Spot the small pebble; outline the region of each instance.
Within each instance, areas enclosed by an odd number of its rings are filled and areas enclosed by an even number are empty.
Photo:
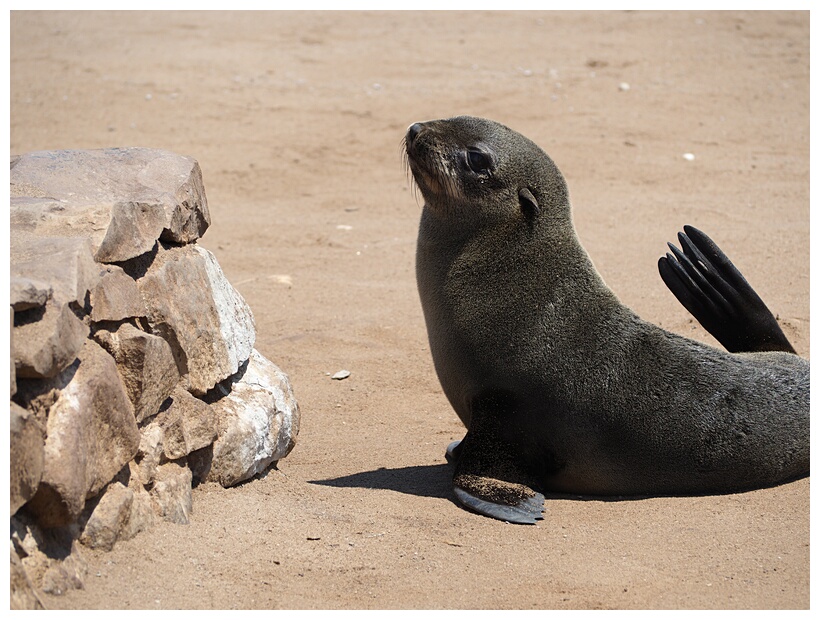
[[[331,378],[335,380],[341,380],[345,379],[350,376],[350,372],[346,370],[341,370],[337,372],[331,377]]]
[[[692,161],[695,159],[695,155],[691,153],[685,153],[684,155],[683,153],[683,158],[688,161]]]
[[[630,84],[626,83],[627,82],[623,82],[619,84],[619,90],[622,91],[627,91],[631,88]]]

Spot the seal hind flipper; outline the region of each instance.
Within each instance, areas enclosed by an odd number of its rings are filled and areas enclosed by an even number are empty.
[[[678,236],[682,252],[672,244],[668,244],[672,252],[659,259],[658,267],[662,280],[679,301],[698,321],[713,336],[730,352],[781,351],[795,353],[794,349],[780,328],[775,317],[740,272],[714,242],[706,234],[688,224]]]
[[[454,484],[454,493],[459,503],[466,508],[483,515],[518,524],[534,524],[536,520],[542,519],[543,505],[545,498],[543,494],[533,491],[533,496],[520,499],[513,505],[496,503],[482,499],[472,494],[463,488]],[[447,446],[445,457],[448,463],[455,464],[461,455],[462,441],[454,441]],[[460,482],[466,486],[480,486],[487,489],[488,479],[473,480],[461,478]],[[500,484],[505,484],[500,481],[493,481]]]

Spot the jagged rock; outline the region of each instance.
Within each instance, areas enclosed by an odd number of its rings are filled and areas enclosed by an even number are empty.
[[[40,528],[24,510],[10,519],[11,531],[11,546],[19,558],[31,583],[34,587],[53,594],[61,594],[70,589],[82,588],[87,569],[87,563],[81,555],[76,540],[75,527],[46,529]]]
[[[147,317],[152,332],[162,337],[171,344],[181,374],[187,375],[192,393],[202,395],[219,382],[236,373],[243,362],[248,359],[255,341],[255,325],[251,311],[242,297],[227,281],[213,254],[203,248],[194,244],[181,247],[171,247],[159,252],[144,276],[137,281],[147,309]]]
[[[106,265],[101,272],[100,281],[91,293],[91,318],[94,322],[107,321],[121,321],[128,318],[145,316],[145,306],[140,296],[136,282],[119,267],[114,265]]]
[[[85,238],[74,238],[66,236],[42,237],[18,231],[12,227],[10,243],[10,273],[12,281],[18,278],[24,278],[51,289],[51,298],[58,304],[74,303],[81,308],[85,306],[86,298],[99,279],[99,267],[94,261],[90,241]]]
[[[17,387],[15,363],[14,344],[13,332],[14,324],[14,309],[10,305],[9,343],[9,351],[10,361],[9,365],[10,371],[10,397],[13,397],[17,392]]]
[[[45,306],[15,313],[14,318],[14,362],[16,377],[23,378],[47,378],[54,377],[73,362],[86,341],[89,329],[74,313],[67,304],[60,304],[50,301]]]
[[[118,540],[129,540],[141,532],[149,530],[156,524],[159,519],[152,497],[145,489],[145,485],[152,484],[152,481],[143,481],[140,474],[140,468],[135,460],[126,465],[114,481],[124,487],[127,482],[127,489],[132,493],[132,498],[130,511],[121,528],[118,535]]]
[[[172,394],[172,401],[168,409],[161,411],[151,423],[159,427],[163,432],[162,449],[164,458],[168,460],[176,460],[186,456],[192,452],[212,444],[217,437],[217,419],[216,414],[208,404],[193,396],[181,387],[177,387]],[[144,433],[148,432],[147,428]]]
[[[211,222],[199,165],[194,159],[158,149],[132,147],[91,150],[44,151],[25,154],[11,161],[11,228],[36,230],[38,235],[86,236],[91,238],[98,262],[124,261],[150,250],[158,239],[185,244],[200,238]]]
[[[116,481],[106,489],[99,502],[91,514],[79,539],[81,543],[92,548],[98,548],[110,551],[116,542],[121,538],[131,516],[134,498],[134,492],[129,488]]]
[[[9,459],[10,479],[10,515],[14,515],[18,509],[33,497],[42,478],[44,458],[44,430],[33,414],[11,401],[10,438],[10,455]]]
[[[27,506],[44,527],[53,527],[68,524],[80,515],[86,499],[94,496],[135,456],[140,442],[140,435],[133,413],[133,409],[117,372],[114,360],[92,340],[86,340],[73,375],[49,411],[43,476],[38,490]]]
[[[94,337],[114,358],[130,399],[134,407],[134,415],[138,423],[158,412],[160,407],[172,392],[180,377],[171,347],[163,338],[143,332],[127,322],[113,332],[102,330],[97,331]]]
[[[211,465],[213,458],[213,444],[190,453],[187,458],[188,465],[192,472],[193,479],[198,483],[202,482],[206,480],[210,471]]]
[[[163,196],[156,202],[133,201],[115,203],[111,210],[111,220],[106,235],[95,254],[95,260],[102,263],[108,263],[125,261],[145,253],[152,249],[162,233],[166,219],[166,207],[163,203],[171,200],[170,196]]]
[[[211,466],[206,479],[220,483],[224,488],[248,479],[261,472],[273,463],[285,457],[294,447],[299,428],[300,416],[298,406],[287,376],[275,365],[254,350],[243,374],[232,386],[229,394],[212,404],[218,416],[219,437],[214,444]]]
[[[42,378],[53,377],[73,362],[88,333],[88,327],[73,313],[71,305],[81,311],[85,306],[89,291],[99,279],[98,268],[93,260],[89,240],[80,238],[35,237],[23,233],[11,235],[11,300],[16,309],[15,318],[15,365],[17,377],[26,378]]]
[[[10,554],[10,589],[9,593],[10,605],[10,609],[15,610],[40,610],[44,608],[26,571],[21,560],[15,551],[13,545],[11,545]]]
[[[42,306],[52,297],[52,287],[45,283],[25,277],[18,276],[10,278],[10,303],[15,311],[23,311]]]
[[[149,530],[155,525],[158,519],[153,507],[153,502],[149,493],[141,487],[137,489],[132,489],[133,493],[133,500],[131,506],[131,511],[120,535],[120,540],[127,540],[132,538],[140,532]]]
[[[163,433],[161,428],[155,424],[151,424],[142,430],[140,442],[136,457],[139,477],[143,484],[147,485],[153,483],[161,460],[163,449]]]
[[[88,570],[87,562],[80,554],[75,542],[70,554],[61,561],[54,561],[44,574],[42,580],[42,590],[47,593],[61,595],[71,589],[83,589]]]
[[[24,510],[10,519],[11,538],[10,542],[15,552],[22,562],[27,575],[34,586],[39,586],[46,571],[51,566],[52,561],[47,554],[51,554],[54,557],[60,557],[70,552],[70,544],[54,544],[53,537],[44,535],[43,531],[26,515]]]
[[[179,524],[188,524],[192,506],[192,475],[190,469],[181,465],[177,462],[169,462],[159,467],[150,493],[163,519]]]

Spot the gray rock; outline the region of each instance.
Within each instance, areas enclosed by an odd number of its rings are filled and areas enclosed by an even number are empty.
[[[10,361],[9,365],[10,371],[10,397],[13,397],[17,392],[16,370],[15,365],[13,329],[14,327],[14,308],[10,306],[9,342],[9,343],[9,351]]]
[[[134,499],[134,492],[129,488],[116,481],[106,489],[90,516],[79,538],[80,542],[89,547],[110,551],[118,540],[120,540],[130,518]]]
[[[85,306],[86,298],[99,279],[99,266],[94,262],[91,244],[88,239],[63,236],[46,237],[22,233],[12,227],[10,239],[10,274],[12,281],[18,278],[23,278],[36,283],[36,286],[50,288],[52,300],[58,304],[74,303],[81,308]]]
[[[79,365],[68,370],[75,372],[50,409],[48,416],[43,477],[38,490],[27,506],[45,528],[69,524],[79,516],[87,499],[97,494],[136,454],[141,439],[133,412],[133,407],[120,380],[113,358],[91,340],[87,340],[79,356]]]
[[[159,335],[171,344],[178,367],[183,375],[187,375],[191,393],[202,395],[221,381],[234,374],[248,358],[255,342],[255,325],[251,311],[242,297],[227,280],[212,253],[194,244],[182,247],[172,247],[159,252],[144,276],[138,280],[138,285],[147,310],[147,317],[152,333]]]
[[[17,555],[21,560],[27,575],[35,587],[39,587],[44,574],[53,563],[51,558],[64,557],[71,552],[71,544],[66,542],[61,536],[44,535],[43,531],[22,511],[10,519],[11,538],[10,543]]]
[[[42,478],[44,459],[44,447],[45,437],[44,430],[33,414],[11,401],[9,469],[10,473],[10,516],[15,514],[17,510],[33,497]]]
[[[198,483],[207,480],[211,467],[213,456],[213,444],[190,453],[186,458],[188,465],[192,472],[193,479]]]
[[[47,593],[61,595],[72,589],[84,589],[84,583],[88,570],[87,562],[81,556],[75,542],[69,555],[61,561],[53,561],[42,577],[42,590]]]
[[[189,468],[181,465],[176,461],[159,466],[155,481],[150,493],[164,520],[180,524],[188,524],[192,506],[192,474]]]
[[[145,307],[135,280],[126,274],[120,267],[113,265],[107,265],[102,269],[100,281],[92,291],[90,297],[92,309],[91,318],[94,322],[107,321],[120,321],[130,318],[146,316]]]
[[[287,376],[275,365],[254,350],[243,375],[232,386],[230,393],[211,405],[218,415],[219,437],[213,446],[213,457],[207,479],[228,487],[248,479],[263,471],[273,463],[285,457],[294,447],[299,429],[300,416],[298,406]]]
[[[139,466],[135,459],[126,466],[117,477],[114,484],[119,483],[123,485],[127,484],[127,488],[132,494],[132,498],[130,511],[118,535],[118,540],[129,540],[141,532],[150,530],[159,520],[152,497],[144,487],[153,483],[142,480]]]
[[[38,596],[34,587],[21,560],[12,546],[10,550],[10,580],[9,601],[11,610],[42,610],[44,607]]]
[[[163,432],[163,455],[166,460],[176,460],[186,456],[192,452],[212,444],[217,437],[217,417],[215,411],[206,403],[190,394],[180,387],[176,387],[172,395],[172,403],[168,409],[159,413],[152,423],[160,427]]]
[[[120,540],[127,540],[132,538],[141,532],[150,530],[158,521],[158,517],[154,510],[152,498],[149,493],[141,487],[137,489],[132,489],[133,493],[133,498],[130,515],[120,535]]]
[[[164,339],[144,332],[127,323],[118,327],[117,331],[100,330],[96,332],[94,337],[114,358],[129,397],[134,407],[134,415],[138,423],[158,412],[160,407],[172,392],[180,377],[171,347]]]
[[[45,151],[29,153],[13,160],[10,173],[12,229],[36,231],[38,235],[87,236],[91,238],[98,260],[102,262],[124,261],[150,250],[158,239],[179,243],[188,243],[200,237],[211,223],[199,165],[195,160],[163,150],[132,147],[92,150]]]
[[[23,311],[34,308],[43,306],[52,297],[52,287],[45,283],[25,277],[18,276],[10,278],[10,303],[15,311]]]
[[[109,263],[125,261],[143,254],[152,249],[162,234],[166,220],[165,206],[160,202],[145,202],[131,201],[129,202],[115,202],[111,209],[111,221],[104,237],[94,256],[95,260],[102,263]],[[162,198],[170,200],[170,195]]]
[[[150,485],[154,482],[162,458],[163,450],[163,432],[159,425],[152,423],[145,427],[142,431],[139,446],[136,457],[136,461],[138,464],[138,472],[141,482],[146,485]]]
[[[90,244],[87,239],[59,237],[34,237],[24,234],[12,234],[10,263],[12,302],[16,307],[15,320],[15,364],[17,376],[24,378],[38,378],[53,377],[73,362],[88,333],[88,329],[72,311],[72,306],[82,313],[91,289],[99,279],[98,268],[92,257]]]
[[[76,358],[87,338],[89,329],[74,313],[67,304],[59,304],[50,301],[42,308],[35,308],[22,312],[16,312],[14,318],[15,324],[13,332],[15,373],[17,378],[52,378],[70,365]]]

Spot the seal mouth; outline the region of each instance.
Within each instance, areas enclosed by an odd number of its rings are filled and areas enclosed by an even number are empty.
[[[462,193],[459,186],[457,173],[447,153],[442,147],[441,142],[435,139],[435,134],[426,123],[414,123],[409,127],[404,139],[405,151],[405,162],[417,186],[428,205],[430,201],[427,197],[445,198],[449,201],[454,201],[460,199]]]

